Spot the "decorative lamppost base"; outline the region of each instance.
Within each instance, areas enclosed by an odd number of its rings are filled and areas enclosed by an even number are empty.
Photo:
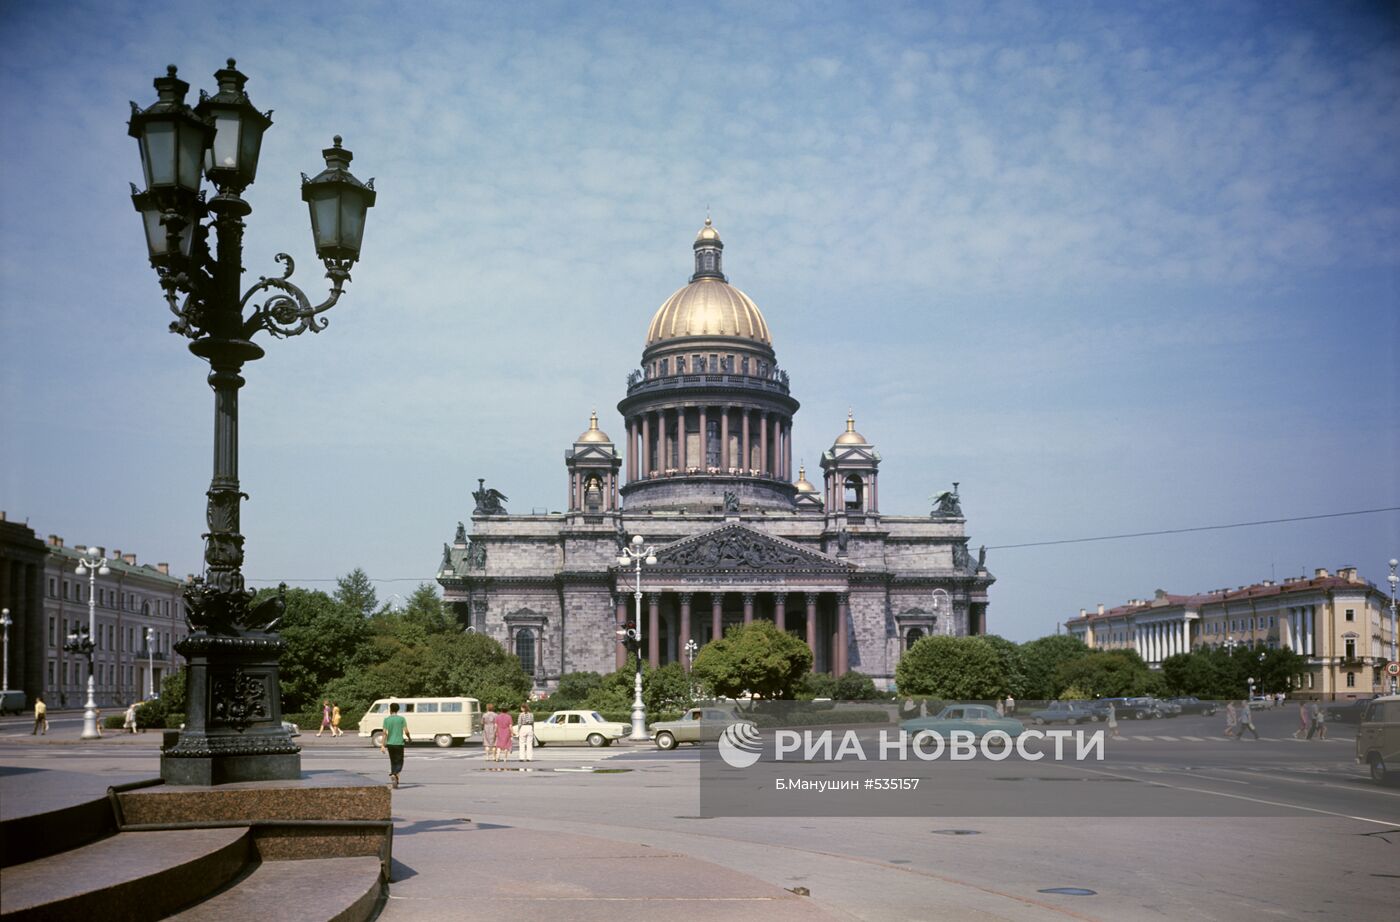
[[[251,631],[240,636],[213,635],[201,632],[186,637],[175,648],[188,659],[187,717],[176,744],[162,751],[161,778],[172,785],[213,785],[247,781],[292,780],[300,778],[300,750],[282,724],[278,659],[286,644],[275,635]]]

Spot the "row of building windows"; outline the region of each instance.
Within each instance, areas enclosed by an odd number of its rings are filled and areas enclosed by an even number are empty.
[[[135,612],[139,610],[146,614],[157,614],[168,617],[171,612],[171,601],[167,599],[156,599],[154,611],[151,610],[151,603],[143,600],[138,594],[97,587],[97,603],[98,607]],[[62,599],[83,602],[87,599],[84,584],[78,581],[62,580]],[[49,597],[59,598],[59,583],[57,578],[50,576],[49,581]],[[179,613],[177,602],[176,613]]]
[[[710,353],[707,358],[703,353],[696,353],[690,358],[689,373],[696,374],[711,373],[734,374],[736,367],[735,354],[720,355],[716,353]],[[647,370],[657,377],[670,375],[671,359],[661,357],[654,367]],[[737,366],[739,375],[750,376],[751,358],[746,355],[741,355]],[[687,373],[687,356],[682,355],[674,357],[676,374],[683,375]],[[757,359],[752,366],[760,377],[768,377],[768,363]]]
[[[118,650],[117,643],[120,638],[123,642],[120,648],[121,652],[140,651],[143,655],[146,651],[144,628],[128,625],[123,636],[117,634],[117,625],[109,623],[100,623],[96,625],[97,632],[94,641],[97,650]],[[62,639],[57,634],[58,625],[55,618],[51,616],[48,619],[48,645],[52,648],[61,645],[72,631],[87,627],[87,622],[82,619],[75,619],[65,622],[65,628]],[[171,633],[158,631],[152,636],[151,649],[157,653],[166,653],[170,650]]]

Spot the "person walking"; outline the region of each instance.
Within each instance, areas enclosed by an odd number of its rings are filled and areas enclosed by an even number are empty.
[[[47,707],[41,696],[36,696],[34,707],[34,728],[30,735],[46,735],[48,730]]]
[[[496,754],[496,732],[497,728],[495,707],[494,703],[488,703],[486,711],[483,716],[482,724],[483,749],[485,757],[488,761],[494,761]]]
[[[1308,708],[1308,727],[1306,739],[1311,740],[1317,732],[1319,724],[1318,716],[1320,712],[1320,706],[1318,702],[1314,701],[1309,703]]]
[[[1107,721],[1107,726],[1113,738],[1119,738],[1119,731],[1115,705],[1111,701],[1108,706]]]
[[[405,719],[399,712],[399,702],[390,702],[390,715],[384,719],[382,724],[383,732],[381,751],[389,754],[390,764],[390,780],[393,788],[398,788],[403,764],[405,743],[412,740]]]
[[[1012,695],[1009,692],[1005,700],[1005,716],[1014,716],[1015,714],[1016,701]]]
[[[98,738],[103,738],[102,725],[103,719],[101,710],[94,708],[95,720],[95,726]]]
[[[518,758],[522,761],[533,761],[533,751],[535,740],[533,727],[534,723],[534,717],[528,703],[522,703],[517,720],[517,733],[519,748]]]
[[[126,710],[124,716],[123,729],[132,734],[136,734],[136,703],[131,703]]]
[[[1294,739],[1304,739],[1310,728],[1311,724],[1311,716],[1306,702],[1300,701],[1298,709],[1299,719],[1299,727],[1294,734]]]
[[[1243,701],[1239,716],[1238,730],[1235,738],[1237,741],[1243,738],[1245,731],[1250,732],[1257,741],[1260,738],[1254,725],[1252,719],[1252,713],[1248,703]]]
[[[325,730],[332,730],[332,736],[334,733],[331,724],[331,708],[329,700],[323,700],[322,718],[321,724],[316,735],[319,738]]]
[[[333,738],[343,735],[343,731],[340,728],[342,717],[341,711],[337,703],[332,703],[331,714],[331,729]]]
[[[1225,714],[1226,716],[1225,736],[1228,738],[1235,736],[1238,718],[1234,701],[1232,700],[1227,703]]]
[[[507,708],[503,707],[495,716],[496,722],[496,761],[508,761],[512,746],[512,733],[513,727],[512,718]]]
[[[1318,738],[1323,740],[1327,739],[1326,707],[1319,704],[1316,707],[1314,715],[1314,726],[1316,730]]]

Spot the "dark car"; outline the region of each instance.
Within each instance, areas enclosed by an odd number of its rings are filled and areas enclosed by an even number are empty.
[[[1165,700],[1179,706],[1182,714],[1198,714],[1208,716],[1215,714],[1220,706],[1218,702],[1209,700],[1202,700],[1194,696],[1183,696],[1170,698]]]
[[[1114,706],[1116,719],[1143,719],[1156,718],[1162,716],[1151,699],[1143,698],[1108,698],[1106,699],[1099,699],[1105,706],[1110,703]]]
[[[1109,709],[1107,703],[1100,701],[1081,701],[1073,701],[1074,706],[1086,712],[1090,715],[1090,719],[1095,722],[1106,721]]]
[[[1082,722],[1091,722],[1095,719],[1090,711],[1083,709],[1078,701],[1052,701],[1046,708],[1032,712],[1029,717],[1035,724],[1040,725],[1057,722],[1065,722],[1072,725]]]
[[[1365,707],[1374,699],[1367,698],[1343,702],[1335,702],[1324,706],[1325,715],[1328,722],[1352,724],[1359,724]]]

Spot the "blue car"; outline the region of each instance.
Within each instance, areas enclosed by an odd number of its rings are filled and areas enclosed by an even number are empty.
[[[971,732],[978,739],[992,731],[999,730],[1014,738],[1024,732],[1024,727],[1020,720],[999,715],[993,707],[985,705],[969,704],[953,704],[945,707],[935,717],[911,718],[900,723],[901,728],[913,734],[923,731],[935,732],[946,738],[955,730]]]

